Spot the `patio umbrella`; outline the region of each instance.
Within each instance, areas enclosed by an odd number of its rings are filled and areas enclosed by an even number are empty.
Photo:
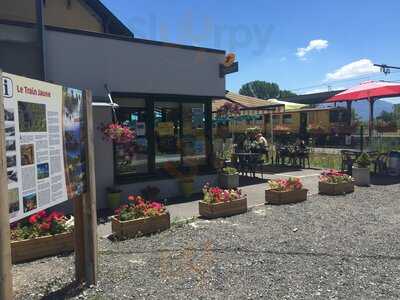
[[[395,97],[400,96],[400,83],[391,82],[383,81],[367,81],[356,86],[339,93],[324,102],[330,103],[337,102],[348,102],[362,100],[368,100],[370,104],[369,136],[371,137],[373,128],[373,106],[375,101],[379,99],[384,98]],[[352,106],[347,106],[350,108]]]
[[[375,100],[381,98],[393,97],[400,96],[400,83],[381,81],[368,81],[346,90],[328,99],[326,102],[354,101],[361,100]]]

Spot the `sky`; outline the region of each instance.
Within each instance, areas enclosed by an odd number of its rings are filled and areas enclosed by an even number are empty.
[[[210,0],[101,0],[125,25],[132,30],[136,37],[141,38],[220,49],[235,53],[239,64],[239,73],[227,75],[227,90],[238,92],[241,86],[249,81],[260,80],[278,83],[280,87],[301,94],[346,88],[367,80],[381,80],[400,81],[400,69],[386,76],[380,72],[379,68],[372,66],[375,63],[400,66],[400,23],[397,18],[400,8],[400,0],[337,0],[333,1],[315,0],[262,0],[240,1]]]

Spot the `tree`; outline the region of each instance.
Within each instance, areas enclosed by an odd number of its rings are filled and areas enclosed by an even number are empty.
[[[253,81],[245,84],[240,88],[239,94],[247,96],[256,97],[261,99],[282,98],[291,97],[297,95],[287,90],[280,90],[279,85],[275,83],[270,82],[260,81],[256,80],[258,81]]]

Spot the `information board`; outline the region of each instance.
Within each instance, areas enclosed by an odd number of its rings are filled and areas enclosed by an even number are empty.
[[[8,181],[8,195],[10,222],[14,222],[37,212],[68,200],[68,192],[71,193],[71,184],[67,185],[67,178],[78,176],[81,184],[83,173],[73,168],[80,162],[70,160],[66,146],[71,148],[71,139],[75,141],[77,150],[76,157],[81,162],[80,143],[81,137],[74,139],[73,131],[80,130],[80,112],[75,108],[71,99],[71,91],[60,86],[15,75],[4,73],[2,80],[5,115],[5,131]],[[82,100],[82,92],[78,90],[74,90],[78,99]],[[82,186],[73,188],[72,193],[80,192]],[[71,174],[71,169],[65,169],[69,162],[75,174]]]

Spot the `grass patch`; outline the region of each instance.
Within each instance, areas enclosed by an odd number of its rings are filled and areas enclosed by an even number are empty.
[[[315,168],[328,169],[335,169],[340,170],[341,168],[341,156],[337,154],[333,154],[315,153],[310,153],[310,163],[311,167]]]

